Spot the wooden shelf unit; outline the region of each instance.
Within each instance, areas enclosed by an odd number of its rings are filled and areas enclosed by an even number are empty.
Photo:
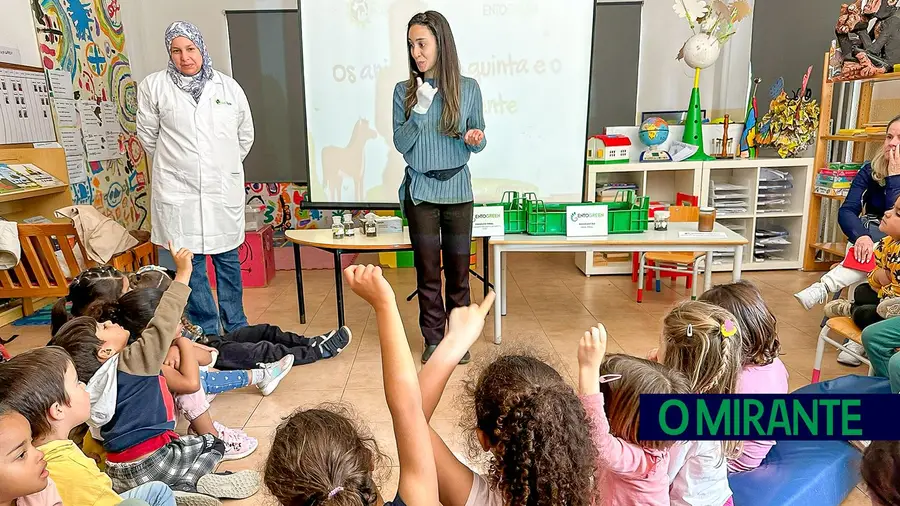
[[[62,182],[62,185],[50,187],[30,189],[0,194],[0,216],[7,220],[21,222],[26,219],[39,215],[43,216],[53,221],[59,221],[54,216],[54,210],[72,205],[72,198],[69,187],[65,153],[63,148],[34,148],[30,147],[16,148],[6,148],[0,147],[0,163],[11,164],[33,164]]]
[[[649,195],[652,200],[674,202],[677,192],[699,195],[700,206],[710,204],[710,181],[745,184],[749,190],[748,209],[745,213],[727,215],[719,214],[716,220],[752,240],[759,225],[773,224],[783,226],[790,234],[792,243],[788,249],[787,260],[754,262],[753,240],[745,247],[742,270],[773,270],[798,269],[802,268],[807,222],[805,213],[811,191],[813,159],[809,158],[790,159],[763,158],[717,160],[705,162],[683,162],[633,163],[617,165],[587,165],[585,201],[595,201],[596,183],[629,181],[638,184],[638,195]],[[790,207],[780,212],[757,211],[758,192],[761,168],[773,168],[791,173],[793,184]],[[593,252],[575,256],[576,265],[587,275],[620,274],[630,273],[632,269],[630,257],[616,256],[616,261],[597,258]],[[732,271],[733,264],[729,261],[718,262],[714,260],[713,271]]]
[[[831,160],[828,155],[836,150],[830,149],[829,143],[852,142],[852,153],[851,158],[854,163],[864,163],[867,144],[884,141],[884,135],[837,135],[832,132],[832,118],[834,102],[834,85],[841,83],[860,83],[859,98],[857,104],[851,99],[845,115],[855,108],[856,112],[855,128],[864,128],[871,118],[873,89],[876,83],[900,80],[900,73],[892,73],[864,79],[831,81],[828,77],[829,54],[825,53],[821,99],[821,108],[814,162],[813,181],[821,169],[827,168]],[[830,196],[811,193],[807,215],[810,226],[807,229],[806,245],[803,264],[803,271],[828,270],[835,261],[827,257],[819,258],[820,253],[825,253],[834,257],[843,257],[846,250],[846,242],[832,236],[836,233],[841,238],[845,238],[839,231],[832,233],[834,224],[822,215],[823,201],[844,201],[844,196]]]

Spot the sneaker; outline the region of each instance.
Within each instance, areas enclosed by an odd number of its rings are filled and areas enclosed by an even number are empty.
[[[900,297],[891,297],[883,300],[878,304],[876,311],[878,315],[885,319],[888,319],[893,317],[900,316]]]
[[[826,318],[845,317],[850,317],[851,315],[852,303],[846,299],[836,299],[826,304],[824,308],[824,313]]]
[[[823,282],[815,282],[807,288],[799,292],[794,294],[794,296],[806,310],[810,310],[814,306],[826,303],[829,293]]]
[[[251,470],[245,470],[237,472],[228,472],[210,473],[199,478],[196,488],[199,493],[223,499],[242,499],[247,498],[255,494],[260,489],[260,475],[257,471]]]
[[[288,354],[277,362],[265,364],[259,362],[258,366],[264,371],[264,377],[257,385],[260,391],[263,396],[268,396],[276,389],[280,382],[292,368],[294,360],[293,354]]]
[[[837,358],[837,362],[845,366],[856,367],[862,364],[860,360],[846,351],[841,351]],[[847,340],[843,344],[844,347],[849,349],[858,355],[865,356],[865,350],[864,346],[856,342]]]
[[[179,506],[221,506],[222,504],[220,500],[214,497],[198,493],[172,490],[175,498],[175,504]]]
[[[331,358],[342,352],[350,343],[352,339],[352,335],[351,331],[348,327],[344,326],[337,330],[334,330],[313,339],[314,344],[319,350],[323,359]]]
[[[241,431],[230,429],[220,425],[217,429],[219,432],[219,437],[225,444],[226,450],[222,460],[224,461],[239,460],[251,455],[258,447],[258,440]]]
[[[437,348],[437,345],[426,345],[421,360],[423,364],[427,362]]]
[[[227,431],[241,434],[246,435],[246,433],[240,429],[235,429],[227,427],[217,421],[213,421],[213,425],[215,430],[220,434],[225,431]],[[189,427],[188,432],[189,435],[197,435],[197,432],[192,428],[194,427]]]

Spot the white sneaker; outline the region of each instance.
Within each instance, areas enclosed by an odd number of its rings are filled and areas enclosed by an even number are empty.
[[[214,497],[202,494],[182,491],[173,491],[176,506],[223,506],[220,500]]]
[[[262,395],[267,396],[274,392],[280,382],[292,368],[294,360],[293,354],[288,354],[277,362],[266,364],[261,363],[257,365],[264,371],[264,378],[257,385]]]
[[[806,310],[810,310],[813,306],[824,304],[827,300],[829,293],[823,282],[815,282],[807,288],[794,294],[794,296]]]
[[[846,366],[856,367],[861,365],[861,361],[846,351],[841,351],[837,358],[837,362]],[[858,355],[865,356],[865,350],[864,346],[853,341],[848,341],[842,344],[843,346],[851,350]]]
[[[197,483],[197,491],[202,494],[225,499],[244,499],[253,495],[259,490],[261,479],[260,475],[257,471],[251,470],[244,470],[237,472],[221,472],[208,474],[200,477]]]
[[[900,316],[900,297],[890,297],[881,301],[878,305],[876,311],[878,315],[885,319],[894,318],[892,317]]]
[[[824,314],[826,318],[845,317],[852,317],[852,303],[847,299],[836,299],[827,303],[824,308]]]

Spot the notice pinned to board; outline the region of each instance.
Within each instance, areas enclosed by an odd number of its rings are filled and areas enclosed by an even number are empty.
[[[87,161],[99,161],[117,158],[121,156],[119,149],[119,138],[120,128],[115,104],[111,102],[98,102],[91,100],[79,100],[78,109],[81,120],[82,133]]]
[[[87,171],[84,159],[80,157],[68,157],[66,162],[69,179],[69,184],[78,184],[87,182]]]
[[[62,70],[45,70],[50,84],[50,88],[54,99],[74,99],[74,93],[72,75],[70,72]]]
[[[63,128],[73,127],[78,125],[78,110],[75,106],[75,101],[62,98],[57,98],[53,100],[53,105],[56,106],[56,126]]]

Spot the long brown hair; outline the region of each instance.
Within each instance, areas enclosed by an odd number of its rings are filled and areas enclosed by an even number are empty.
[[[427,11],[414,15],[410,20],[407,27],[407,35],[411,26],[418,25],[427,27],[435,37],[437,46],[437,58],[434,69],[436,84],[443,101],[443,105],[439,127],[440,131],[449,137],[460,138],[460,83],[461,75],[459,59],[453,34],[446,18],[437,11]],[[409,74],[404,105],[406,118],[410,117],[411,112],[417,100],[416,95],[417,86],[416,78],[425,76],[420,74],[408,46],[407,54],[409,70]]]
[[[477,429],[483,433],[492,449],[489,477],[491,484],[503,495],[505,505],[526,506],[589,506],[595,493],[592,479],[596,465],[597,454],[590,435],[590,427],[584,407],[576,394],[555,369],[538,359],[523,355],[506,355],[488,364],[475,382],[467,384],[467,393],[474,409]]]
[[[762,366],[771,364],[780,353],[780,344],[777,334],[776,325],[777,321],[775,315],[771,311],[756,286],[749,282],[743,280],[736,283],[717,285],[702,294],[699,300],[714,304],[731,312],[737,319],[741,331],[743,350],[743,366],[758,365]]]
[[[604,395],[604,409],[608,419],[611,433],[627,442],[651,449],[665,450],[671,447],[676,441],[652,441],[639,439],[640,420],[639,411],[641,394],[660,394],[671,395],[691,393],[687,380],[682,373],[673,370],[661,364],[633,356],[617,354],[607,356],[600,368],[600,375],[620,375],[620,378],[600,384],[601,391]]]
[[[324,405],[313,409],[299,409],[284,420],[277,429],[273,438],[272,448],[265,463],[264,482],[271,494],[284,506],[327,504],[331,506],[372,506],[377,502],[378,492],[373,476],[376,466],[386,460],[377,447],[375,439],[356,424],[347,409],[339,405]]]

